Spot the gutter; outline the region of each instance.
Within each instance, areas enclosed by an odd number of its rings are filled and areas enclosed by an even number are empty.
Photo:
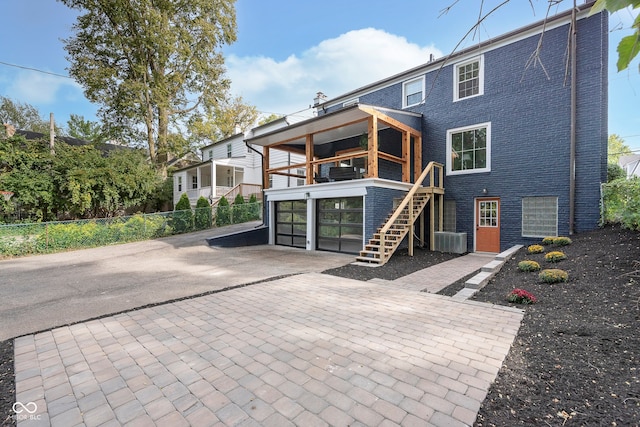
[[[573,6],[571,18],[571,45],[570,50],[571,72],[570,127],[570,162],[569,209],[569,235],[574,235],[575,199],[576,173],[576,127],[577,105],[577,66],[576,62],[577,52],[577,31],[576,8],[576,0],[573,0]]]

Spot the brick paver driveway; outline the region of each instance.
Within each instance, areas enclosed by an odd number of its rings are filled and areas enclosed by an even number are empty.
[[[424,425],[449,426],[470,425],[513,340],[523,315],[520,310],[469,302],[458,302],[449,298],[395,287],[391,284],[377,284],[338,278],[316,273],[307,273],[172,303],[156,306],[18,338],[15,343],[16,359],[17,401],[37,404],[33,424],[58,426],[145,425],[341,426]]]

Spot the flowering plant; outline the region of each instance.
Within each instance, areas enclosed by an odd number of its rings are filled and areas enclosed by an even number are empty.
[[[568,274],[566,271],[558,269],[545,269],[540,272],[539,275],[540,280],[547,283],[551,283],[566,282],[568,279]]]
[[[536,261],[530,260],[524,260],[518,263],[518,269],[525,272],[536,271],[540,270],[540,265]]]
[[[558,262],[567,258],[565,254],[563,252],[559,251],[554,251],[547,253],[545,256],[545,260],[549,262]]]
[[[535,244],[533,245],[528,246],[528,253],[533,254],[540,253],[544,252],[544,247],[540,245]]]
[[[566,246],[571,244],[572,242],[572,240],[568,237],[561,236],[559,237],[554,238],[553,243],[558,246]]]
[[[537,302],[537,298],[529,292],[525,290],[516,288],[507,295],[507,299],[509,302],[521,304],[533,304]]]

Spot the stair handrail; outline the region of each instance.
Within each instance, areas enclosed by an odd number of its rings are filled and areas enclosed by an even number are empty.
[[[243,188],[246,186],[256,187],[259,191],[255,194],[259,194],[261,189],[262,189],[261,185],[257,184],[240,183],[233,187],[221,196],[211,204],[212,208],[217,207],[220,199],[224,197],[228,200],[233,200],[238,194],[242,194],[244,196]],[[233,197],[227,197],[232,195],[233,193]]]
[[[388,232],[390,228],[395,222],[405,207],[409,205],[418,189],[422,187],[423,182],[429,174],[430,178],[429,183],[429,188],[434,188],[436,185],[434,169],[438,169],[439,173],[437,185],[437,188],[443,189],[443,165],[437,162],[431,161],[425,168],[410,190],[408,192],[384,226],[380,229],[380,256],[382,261],[385,254],[385,246],[384,237]],[[409,218],[410,224],[414,222],[412,209],[409,213]]]

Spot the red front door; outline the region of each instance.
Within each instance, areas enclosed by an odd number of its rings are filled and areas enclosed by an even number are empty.
[[[478,252],[491,252],[496,253],[500,252],[500,198],[483,198],[476,200],[476,229],[475,250]]]

